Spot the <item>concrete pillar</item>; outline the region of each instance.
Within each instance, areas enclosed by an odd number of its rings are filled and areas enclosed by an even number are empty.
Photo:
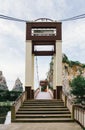
[[[53,64],[53,85],[54,95],[54,99],[56,99],[56,79],[57,81],[56,76],[56,72],[57,74],[56,67],[56,55],[55,53],[54,57],[53,61],[54,59]]]
[[[34,54],[32,54],[32,99],[34,99]]]
[[[54,62],[53,75],[53,84],[54,94],[54,98],[61,99],[62,85],[62,42],[57,40],[56,43],[56,54],[54,56]]]
[[[31,99],[31,91],[33,83],[31,82],[33,82],[32,78],[33,74],[31,73],[33,72],[32,69],[32,61],[33,63],[32,58],[32,44],[31,40],[27,40],[26,43],[26,60],[25,64],[26,62],[25,69],[25,89],[27,92],[27,98],[30,99]]]

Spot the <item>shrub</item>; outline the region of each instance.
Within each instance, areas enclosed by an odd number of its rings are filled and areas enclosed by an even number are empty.
[[[21,93],[21,92],[12,91],[8,91],[7,89],[7,91],[3,90],[0,90],[0,100],[1,102],[8,101],[14,101],[18,98]]]
[[[83,103],[81,102],[85,101],[85,78],[82,76],[80,75],[75,78],[70,82],[71,90],[71,95],[72,93],[75,97],[76,95],[76,101],[80,103]]]
[[[82,68],[85,68],[85,64],[84,65],[83,63]]]
[[[68,57],[64,54],[62,61],[64,63],[69,63]]]
[[[81,66],[79,65],[81,65],[79,61],[69,61],[69,66],[72,67],[75,65]]]

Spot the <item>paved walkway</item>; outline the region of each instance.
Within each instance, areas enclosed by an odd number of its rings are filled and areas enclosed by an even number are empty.
[[[39,92],[36,98],[37,99],[52,99],[52,98],[49,92]]]
[[[84,130],[76,123],[11,123],[13,124],[5,125],[0,125],[0,130]]]

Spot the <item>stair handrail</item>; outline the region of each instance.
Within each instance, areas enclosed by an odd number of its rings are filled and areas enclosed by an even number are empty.
[[[73,105],[73,101],[71,95],[70,95],[64,91],[62,89],[62,98],[66,106],[67,99],[67,97],[71,105],[72,103]]]
[[[62,92],[62,98],[64,102],[64,105],[67,106],[71,113],[71,115],[72,119],[73,119],[79,123],[84,129],[85,127],[85,103],[84,105],[80,104],[75,104],[73,101],[72,97],[67,95],[63,90]]]
[[[49,88],[48,91],[52,99],[53,99],[53,93],[52,89]]]
[[[74,106],[74,120],[78,122],[84,129],[85,127],[85,105],[78,104],[74,104],[73,108]]]
[[[13,104],[11,108],[11,121],[13,122],[15,118],[16,114],[16,113],[23,103],[27,98],[27,92],[25,90],[16,100]]]
[[[35,100],[37,96],[40,91],[40,88],[37,88],[34,92],[34,98]]]
[[[72,97],[66,93],[66,92],[62,90],[62,99],[64,102],[64,106],[66,106],[69,110],[71,112],[72,120],[74,118],[74,114],[73,110],[74,112],[73,108],[74,104]]]

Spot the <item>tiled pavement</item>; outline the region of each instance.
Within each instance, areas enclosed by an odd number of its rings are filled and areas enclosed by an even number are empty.
[[[81,126],[76,123],[11,123],[13,124],[5,125],[0,125],[0,130],[84,130],[80,127]]]

